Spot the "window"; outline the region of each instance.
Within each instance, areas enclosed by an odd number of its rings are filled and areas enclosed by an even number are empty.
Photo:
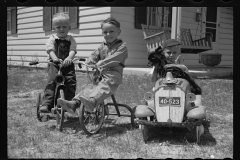
[[[78,28],[78,7],[44,7],[43,10],[43,29],[44,31],[48,31],[52,30],[52,19],[53,15],[57,13],[62,12],[68,13],[70,20],[70,24],[72,29],[77,28]]]
[[[136,7],[135,10],[135,28],[140,29],[141,29],[141,24],[146,24],[156,26],[167,27],[171,27],[172,15],[172,7]]]
[[[171,15],[170,13],[172,12],[170,7],[147,7],[147,24],[155,26],[167,27],[171,27]]]
[[[7,7],[7,32],[13,34],[17,33],[17,16],[16,7]]]
[[[216,42],[216,37],[217,21],[217,7],[207,7],[206,16],[206,36],[212,36],[212,42]]]
[[[69,14],[69,7],[52,7],[52,16],[56,14],[56,13],[63,12],[67,14]]]
[[[11,7],[7,7],[7,31],[11,31]]]

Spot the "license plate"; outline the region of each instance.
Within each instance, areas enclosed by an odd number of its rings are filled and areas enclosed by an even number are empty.
[[[178,106],[180,105],[180,97],[159,97],[159,104],[162,105],[169,105],[169,104],[173,106],[175,105]]]

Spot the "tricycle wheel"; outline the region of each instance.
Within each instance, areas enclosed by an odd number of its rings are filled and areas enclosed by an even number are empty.
[[[62,131],[62,128],[64,120],[64,112],[65,112],[63,107],[59,108],[59,106],[58,105],[54,106],[56,107],[56,115],[57,129],[59,129],[59,131]],[[60,94],[60,98],[65,99],[65,97],[64,92],[61,88],[59,92]]]
[[[94,110],[92,113],[86,111],[85,106],[81,103],[79,111],[79,117],[80,125],[84,132],[88,135],[92,135],[97,133],[100,129],[104,121],[105,113],[104,107],[104,103],[99,104]]]
[[[39,94],[38,92],[37,97],[36,105],[37,111],[37,117],[38,121],[43,122],[44,122],[48,121],[49,117],[48,115],[41,115],[41,113],[39,109],[40,107],[42,97],[40,92]]]

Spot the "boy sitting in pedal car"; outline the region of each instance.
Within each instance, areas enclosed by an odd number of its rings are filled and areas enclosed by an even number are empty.
[[[168,64],[179,64],[180,60],[180,55],[181,57],[180,50],[180,44],[177,40],[173,39],[169,39],[165,41],[164,40],[162,47],[161,46],[156,49],[155,52],[151,52],[148,57],[149,62],[148,66],[153,66],[152,81],[153,82],[155,82],[164,75],[161,74],[163,74],[164,66]],[[193,92],[196,96],[195,106],[202,106],[202,102],[201,97],[202,92],[201,89],[190,76],[187,72],[187,69],[184,73],[184,77],[190,84],[192,94]]]
[[[88,112],[92,112],[96,106],[100,104],[103,100],[111,96],[116,91],[118,87],[122,82],[122,78],[124,63],[128,56],[128,52],[126,42],[124,42],[118,38],[121,32],[120,27],[120,23],[115,19],[110,17],[102,22],[101,25],[102,33],[105,40],[99,47],[98,49],[93,52],[87,60],[86,64],[101,66],[108,63],[112,61],[117,61],[122,64],[116,67],[112,67],[102,71],[102,79],[98,83],[91,88],[87,89],[82,87],[80,91],[71,101],[67,101],[63,99],[59,98],[56,102],[67,111],[73,114],[82,102],[84,104]]]

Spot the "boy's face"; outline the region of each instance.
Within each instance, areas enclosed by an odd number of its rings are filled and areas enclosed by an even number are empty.
[[[67,35],[71,27],[71,25],[70,27],[68,21],[61,21],[57,20],[59,21],[54,22],[53,27],[56,32],[57,32],[57,36],[60,38],[65,38]]]
[[[178,46],[174,46],[172,47],[167,47],[163,50],[163,54],[164,54],[168,63],[175,63],[176,58],[180,55],[180,51]]]
[[[119,28],[112,24],[108,23],[104,23],[102,26],[102,33],[106,42],[111,43],[115,40],[116,40],[119,35],[120,35],[121,31]]]

